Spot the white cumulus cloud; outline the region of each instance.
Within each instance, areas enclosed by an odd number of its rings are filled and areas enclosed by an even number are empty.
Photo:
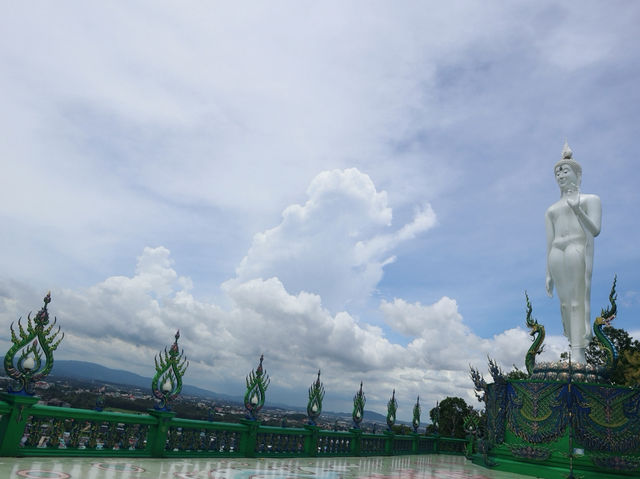
[[[237,277],[231,282],[241,283],[251,279],[277,277],[290,292],[304,291],[319,294],[327,307],[334,311],[342,310],[351,303],[365,300],[382,278],[384,265],[394,260],[392,250],[398,245],[433,227],[436,221],[435,214],[429,205],[417,210],[412,221],[396,230],[392,228],[392,210],[388,203],[386,191],[377,191],[370,177],[354,168],[343,170],[324,171],[315,177],[307,190],[307,201],[303,204],[293,204],[284,210],[281,223],[271,229],[255,235],[251,247],[237,269]]]

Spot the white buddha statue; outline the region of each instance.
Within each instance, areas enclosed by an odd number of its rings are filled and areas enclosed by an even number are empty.
[[[556,180],[561,190],[561,199],[548,208],[545,217],[547,241],[547,257],[546,290],[549,296],[553,295],[554,284],[559,299],[564,332],[570,343],[572,361],[586,364],[585,351],[592,337],[590,322],[590,296],[593,261],[593,249],[594,237],[600,233],[601,225],[601,204],[599,196],[580,193],[582,168],[572,157],[572,151],[565,141],[561,159],[554,167]]]

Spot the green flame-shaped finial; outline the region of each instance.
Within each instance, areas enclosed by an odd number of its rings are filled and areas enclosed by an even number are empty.
[[[431,412],[432,425],[436,433],[438,433],[439,429],[440,413],[440,409],[439,402],[437,402],[435,407]]]
[[[323,385],[320,380],[320,371],[319,369],[316,381],[310,386],[309,391],[309,399],[307,407],[307,412],[309,419],[309,425],[316,425],[316,419],[320,416],[322,409],[322,403],[325,393]]]
[[[412,424],[414,431],[414,433],[417,433],[420,424],[421,408],[419,401],[419,397],[418,395],[416,403],[413,408],[413,415]]]
[[[352,415],[355,429],[359,429],[361,423],[363,419],[364,411],[364,407],[366,402],[366,398],[363,392],[363,384],[361,381],[359,390],[354,397],[353,401],[354,405]]]
[[[179,351],[178,342],[180,335],[178,330],[175,335],[175,340],[169,350],[165,347],[164,351],[154,358],[156,372],[153,378],[151,387],[153,395],[157,400],[155,407],[157,410],[166,411],[170,411],[169,401],[175,399],[181,391],[182,387],[182,379],[189,364],[183,352]]]
[[[393,425],[395,424],[397,407],[398,407],[397,401],[395,398],[395,388],[392,394],[392,396],[388,402],[387,407],[387,414],[386,419],[387,425],[389,430],[392,430]]]
[[[257,414],[263,406],[265,401],[266,396],[265,393],[271,380],[263,369],[263,363],[264,355],[261,355],[259,365],[255,371],[252,370],[246,379],[246,385],[247,389],[244,398],[244,405],[250,415],[248,418],[252,420],[257,420]]]
[[[464,419],[463,423],[463,427],[465,431],[469,434],[474,434],[477,432],[479,424],[479,417],[475,414],[468,414]]]
[[[35,382],[44,378],[52,369],[54,360],[53,354],[64,337],[64,332],[59,338],[60,327],[53,333],[53,329],[58,321],[54,318],[53,324],[49,324],[49,315],[47,307],[51,300],[51,294],[49,291],[44,298],[44,305],[32,320],[31,313],[28,313],[26,331],[21,322],[21,317],[18,321],[18,334],[14,331],[13,322],[10,327],[12,346],[6,354],[4,360],[4,367],[7,375],[14,380],[14,384],[9,387],[9,392],[15,394],[34,395],[33,386]],[[44,365],[42,359],[43,352],[45,358]]]

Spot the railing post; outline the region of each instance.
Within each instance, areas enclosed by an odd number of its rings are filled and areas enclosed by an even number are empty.
[[[433,437],[434,437],[434,453],[438,454],[440,453],[439,448],[439,444],[440,436],[438,432],[436,432]]]
[[[0,456],[15,456],[19,455],[19,449],[22,438],[24,434],[26,423],[29,416],[29,410],[39,399],[38,397],[23,395],[2,393],[1,397],[10,405],[11,410],[8,414],[4,414],[0,421]]]
[[[243,453],[244,457],[251,458],[255,457],[256,453],[257,443],[257,433],[260,425],[259,421],[243,419],[239,421],[247,427],[246,431],[242,431],[240,442],[240,450]]]
[[[166,455],[165,451],[166,447],[168,432],[171,420],[175,416],[175,412],[155,410],[156,409],[149,409],[149,414],[156,418],[156,424],[152,425],[148,434],[148,446],[151,457],[160,458]]]
[[[311,425],[305,425],[304,428],[309,431],[311,431],[309,435],[305,437],[304,444],[304,448],[305,456],[312,457],[316,457],[318,453],[318,447],[319,427]]]
[[[351,456],[361,456],[361,442],[362,430],[353,428],[348,431],[352,434],[351,449]]]
[[[474,439],[474,435],[472,434],[468,434],[466,440],[467,438],[467,441],[465,449],[465,457],[470,458],[472,457],[473,453]]]
[[[419,440],[420,436],[419,434],[414,432],[415,433],[411,433],[412,437],[412,454],[415,455],[419,453]]]
[[[385,437],[385,441],[384,454],[387,455],[393,455],[393,445],[394,433],[391,431],[383,431],[383,433]]]

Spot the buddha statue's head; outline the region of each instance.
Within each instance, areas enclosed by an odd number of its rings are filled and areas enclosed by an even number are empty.
[[[582,173],[581,165],[573,159],[573,153],[566,140],[562,152],[562,158],[554,165],[554,171],[557,180],[561,188],[563,187],[560,177],[561,171],[569,167],[575,177],[575,187],[580,186]],[[568,180],[573,183],[572,179]]]

